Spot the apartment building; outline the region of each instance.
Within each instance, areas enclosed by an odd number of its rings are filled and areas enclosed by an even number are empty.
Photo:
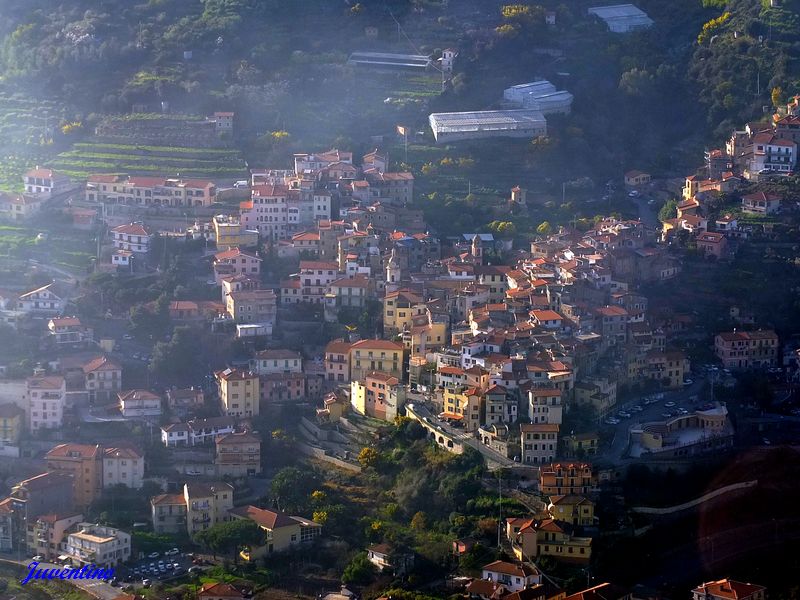
[[[103,449],[103,472],[102,476],[103,488],[108,488],[118,485],[123,485],[130,488],[139,489],[143,486],[144,474],[144,456],[142,452],[131,444],[124,443],[113,447],[107,447]]]
[[[122,367],[112,359],[104,356],[100,356],[89,361],[82,366],[82,370],[84,374],[85,388],[88,394],[90,402],[106,402],[112,399],[118,399],[117,396],[121,390],[122,382]]]
[[[200,207],[210,206],[216,200],[216,187],[213,182],[200,179],[190,179],[147,177],[97,174],[88,176],[85,197],[87,202],[100,202],[106,204],[123,204],[137,206]]]
[[[224,482],[213,482],[211,483],[185,483],[184,488],[184,497],[187,509],[187,528],[189,536],[193,537],[197,532],[204,530],[220,522],[226,522],[230,520],[229,512],[233,507],[233,486]]]
[[[61,514],[53,513],[39,516],[35,521],[31,521],[26,524],[27,534],[27,547],[29,552],[39,555],[49,561],[53,561],[62,554],[63,545],[70,530],[83,521],[83,514],[69,512]]]
[[[113,245],[118,250],[141,254],[146,254],[149,250],[152,236],[148,229],[141,223],[131,223],[117,226],[111,229],[110,233]]]
[[[49,471],[69,474],[73,476],[74,496],[75,505],[82,508],[88,507],[95,500],[100,497],[103,486],[103,478],[102,448],[98,445],[68,443],[58,445],[45,454],[45,460]]]
[[[481,416],[484,400],[483,393],[479,387],[470,387],[461,386],[457,387],[445,387],[443,394],[444,418],[461,422],[466,432],[472,432],[477,430],[481,424]]]
[[[218,436],[215,441],[216,449],[215,465],[217,466],[217,476],[232,477],[254,476],[261,473],[261,439],[257,434],[247,432],[231,433]]]
[[[187,531],[187,504],[183,493],[178,493],[174,494],[161,494],[150,499],[153,531],[157,534],[177,534]]]
[[[47,472],[24,480],[12,487],[10,495],[12,502],[12,507],[18,520],[31,521],[44,514],[52,513],[65,514],[73,510],[73,474],[65,472]]]
[[[219,395],[223,411],[227,416],[242,417],[251,417],[259,415],[260,384],[258,375],[250,371],[229,368],[215,373],[219,391]]]
[[[89,523],[79,523],[77,532],[68,534],[66,544],[65,553],[70,559],[74,566],[91,565],[105,567],[113,567],[128,560],[131,554],[131,535],[116,528]]]
[[[26,381],[26,393],[29,406],[28,410],[30,431],[32,433],[45,429],[57,429],[62,426],[64,409],[66,401],[66,382],[64,377],[56,375],[30,377]]]
[[[89,327],[83,325],[79,318],[74,317],[60,317],[51,319],[48,323],[48,331],[54,342],[57,347],[62,347],[65,345],[82,344],[93,340],[93,330]]]
[[[403,366],[403,357],[404,349],[402,344],[385,340],[360,340],[350,346],[350,380],[361,380],[370,372],[379,371],[396,378],[401,381],[404,379]]]
[[[325,378],[328,382],[346,383],[350,381],[350,351],[352,344],[341,339],[337,339],[327,343],[324,354]]]
[[[563,410],[561,398],[561,390],[554,388],[535,388],[528,391],[528,416],[531,422],[535,424],[541,423],[558,424],[562,424]]]
[[[282,349],[269,349],[256,352],[254,357],[250,362],[250,370],[260,375],[280,374],[289,373],[303,373],[303,362],[301,354],[298,352]]]
[[[560,424],[541,422],[540,423],[522,424],[520,428],[522,455],[521,461],[526,464],[534,464],[539,465],[552,463],[558,452],[558,437]]]
[[[157,417],[162,414],[162,401],[161,397],[147,390],[129,390],[118,394],[120,412],[124,418],[136,418]]]
[[[234,291],[227,294],[226,301],[226,313],[237,323],[255,323],[268,325],[268,331],[270,335],[277,318],[277,297],[272,289],[253,289],[251,290]]]
[[[724,368],[740,370],[748,369],[772,367],[776,366],[779,348],[779,342],[777,334],[773,330],[735,331],[729,332],[723,332],[715,336],[715,352],[718,358],[722,361]]]
[[[248,275],[252,277],[257,277],[260,273],[261,259],[253,253],[247,252],[238,247],[233,247],[215,254],[214,261],[214,272],[216,284],[220,286],[222,278],[238,275]]]
[[[539,492],[545,495],[587,495],[597,484],[596,476],[592,474],[592,466],[587,463],[554,463],[540,468],[539,485]]]
[[[400,385],[397,378],[381,372],[369,372],[362,381],[356,380],[351,383],[351,404],[354,410],[360,414],[385,421],[392,422],[399,415],[399,411],[405,402],[405,386]]]
[[[276,552],[280,552],[295,547],[311,543],[321,535],[322,527],[313,521],[279,512],[248,505],[235,508],[229,511],[232,519],[245,519],[256,522],[265,534],[264,544],[256,544],[242,551],[241,556],[248,562]]]
[[[12,403],[0,404],[0,445],[5,446],[16,446],[18,443],[25,425],[25,417],[26,413],[24,409]]]

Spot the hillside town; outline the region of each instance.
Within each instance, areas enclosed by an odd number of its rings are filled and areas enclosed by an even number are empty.
[[[74,145],[99,161],[125,154],[134,168],[69,168],[78,155],[27,166],[10,191],[0,191],[0,541],[0,569],[110,567],[115,576],[103,582],[65,581],[55,593],[109,600],[222,599],[413,600],[765,600],[769,589],[794,597],[754,555],[784,549],[799,537],[792,496],[800,415],[800,305],[796,302],[800,203],[795,176],[800,158],[800,97],[777,93],[760,120],[727,127],[724,142],[693,143],[688,171],[665,148],[662,157],[621,162],[610,177],[518,177],[510,155],[540,163],[582,134],[580,82],[564,69],[488,87],[477,99],[453,98],[466,65],[465,48],[443,44],[431,53],[353,51],[345,61],[354,72],[390,71],[391,87],[433,75],[438,103],[394,92],[378,107],[398,115],[388,133],[342,137],[293,152],[284,129],[259,133],[261,160],[246,163],[232,143],[243,139],[238,109],[222,94],[204,115],[172,113],[167,100],[97,120],[88,141]],[[502,7],[503,24],[491,30],[505,42],[537,32],[646,37],[661,13],[624,4],[585,7],[574,30],[560,29],[570,11],[514,4]],[[573,40],[539,52],[559,65]],[[495,188],[472,183],[477,169],[491,170]],[[244,83],[254,68],[241,60],[235,74]],[[379,27],[363,26],[363,38],[375,40]],[[297,49],[294,64],[312,63]],[[391,13],[398,36],[409,37]],[[348,1],[352,15],[366,9]]]

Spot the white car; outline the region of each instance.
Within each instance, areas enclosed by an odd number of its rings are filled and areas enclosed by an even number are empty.
[[[668,408],[672,408],[672,407],[676,406],[676,403],[672,401],[668,401],[670,402],[666,402],[664,406]]]

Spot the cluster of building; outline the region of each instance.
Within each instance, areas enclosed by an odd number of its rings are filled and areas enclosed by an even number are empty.
[[[131,535],[116,528],[89,523],[84,518],[85,512],[107,489],[122,486],[137,490],[143,486],[145,467],[143,453],[133,444],[125,443],[109,446],[66,443],[54,447],[45,454],[46,471],[22,481],[12,487],[10,495],[0,502],[0,549],[7,552],[13,550],[26,551],[50,561],[69,562],[75,566],[91,565],[112,566],[128,560],[131,555]]]

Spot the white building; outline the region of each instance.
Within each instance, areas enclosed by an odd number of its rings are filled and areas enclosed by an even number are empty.
[[[302,373],[302,356],[297,352],[289,350],[275,349],[277,350],[265,350],[257,352],[254,357],[250,362],[250,370],[260,375],[291,373]]]
[[[528,415],[531,423],[535,423],[561,424],[563,416],[563,408],[561,398],[561,390],[554,388],[535,388],[528,391]]]
[[[495,582],[504,585],[509,591],[516,592],[528,587],[536,585],[540,583],[542,578],[540,572],[534,567],[524,563],[513,563],[505,561],[497,561],[483,566],[482,571],[482,579]]]
[[[143,486],[144,472],[144,456],[138,449],[129,445],[123,445],[116,447],[108,447],[103,450],[103,487],[107,488],[121,484],[131,488],[139,489]]]
[[[57,315],[63,312],[66,306],[66,295],[58,289],[56,283],[52,283],[20,295],[17,301],[17,309],[22,312],[35,315],[50,316]]]
[[[646,29],[653,25],[653,20],[643,11],[637,7],[631,4],[590,7],[588,13],[596,16],[605,22],[611,33],[627,33],[639,29]]]
[[[130,534],[115,528],[88,523],[79,523],[77,532],[68,534],[65,553],[75,566],[90,565],[106,567],[112,567],[129,559],[131,550],[131,538]]]
[[[287,200],[289,191],[286,185],[260,185],[252,188],[250,201],[241,204],[241,221],[243,226],[251,230],[256,230],[266,239],[273,241],[285,238],[287,234],[287,227],[289,220]]]
[[[36,376],[26,379],[26,393],[29,405],[27,412],[29,419],[31,433],[43,429],[59,429],[62,425],[64,408],[66,397],[66,382],[63,376],[52,375],[54,376]]]
[[[93,337],[93,331],[91,328],[84,326],[78,317],[64,317],[51,319],[48,324],[48,329],[57,346],[68,344],[74,344],[92,341]]]
[[[161,428],[161,439],[163,444],[168,447],[187,446],[193,446],[213,443],[217,436],[235,432],[236,421],[233,417],[224,416],[208,418],[196,418],[186,423],[179,423],[167,425]]]
[[[42,195],[46,197],[66,191],[70,188],[71,183],[69,178],[50,169],[37,166],[29,171],[23,176],[23,180],[25,188],[25,193],[29,194]]]
[[[505,89],[503,93],[503,99],[507,102],[522,106],[526,97],[531,94],[535,94],[542,95],[557,92],[556,86],[546,80],[540,80],[528,83],[518,84]]]
[[[526,109],[517,110],[507,110],[447,113],[434,113],[429,116],[429,122],[435,138],[438,143],[443,143],[463,140],[502,137],[513,137],[534,138],[545,135],[547,131],[547,122],[541,111]]]
[[[153,393],[146,390],[129,390],[118,394],[120,411],[123,417],[128,418],[136,418],[143,417],[160,416],[162,411],[161,397]]]
[[[560,427],[558,424],[540,423],[532,423],[530,424],[522,424],[520,428],[522,455],[522,463],[539,465],[552,463],[555,459],[558,451],[558,436]]]
[[[131,223],[118,226],[111,230],[111,236],[114,247],[120,250],[125,250],[136,253],[148,253],[151,235],[142,223]]]

